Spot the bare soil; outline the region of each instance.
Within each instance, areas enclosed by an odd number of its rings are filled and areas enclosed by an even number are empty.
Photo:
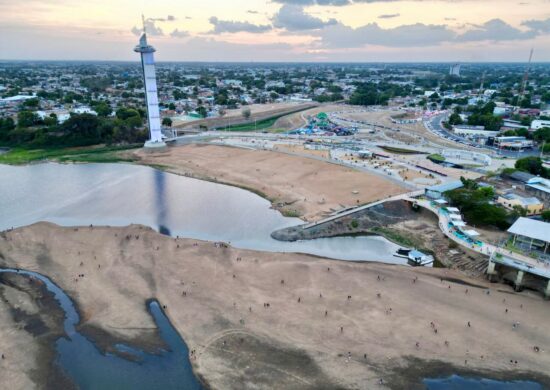
[[[250,389],[269,388],[314,389],[322,388],[371,389],[383,388],[402,389],[421,388],[422,377],[448,373],[474,372],[481,376],[534,378],[549,387],[550,339],[546,325],[550,320],[549,304],[530,292],[516,293],[508,287],[466,277],[458,271],[328,260],[299,254],[267,253],[237,249],[194,240],[169,238],[142,226],[64,228],[46,222],[0,234],[0,266],[30,269],[47,275],[73,298],[82,313],[82,326],[94,326],[121,341],[148,338],[154,323],[143,303],[155,296],[166,309],[167,315],[197,356],[192,362],[195,372],[214,389]],[[9,389],[42,387],[44,371],[37,371],[36,338],[21,328],[1,310],[0,345],[7,358],[1,361],[0,386]],[[30,302],[21,305],[30,314],[42,311]],[[521,323],[517,330],[511,326],[514,322]],[[533,346],[538,346],[542,352],[533,352]],[[387,385],[377,385],[381,378]]]
[[[167,170],[174,173],[228,184],[249,189],[269,199],[275,208],[287,215],[299,216],[306,220],[317,219],[343,207],[349,207],[382,199],[408,191],[398,185],[377,175],[371,174],[323,161],[271,151],[244,149],[224,146],[206,145],[187,145],[168,148],[166,152],[153,154],[140,151],[134,153],[141,163],[151,165],[161,165]]]

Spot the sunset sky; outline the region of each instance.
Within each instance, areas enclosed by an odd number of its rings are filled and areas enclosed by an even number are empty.
[[[145,14],[150,43],[156,47],[158,61],[323,61],[346,62],[401,61],[526,61],[531,48],[535,49],[534,61],[550,61],[550,0],[285,0],[70,0],[0,0],[0,59],[89,60],[138,60],[132,50],[138,39],[141,27],[141,13]]]

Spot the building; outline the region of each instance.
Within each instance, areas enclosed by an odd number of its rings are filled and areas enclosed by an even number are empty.
[[[166,146],[163,140],[162,135],[157,87],[154,55],[155,49],[147,43],[147,39],[144,18],[143,23],[143,33],[140,39],[139,44],[135,47],[134,51],[141,54],[141,60],[145,91],[150,139],[145,143],[145,147],[152,148],[157,148]]]
[[[544,127],[550,127],[550,120],[533,120],[531,124],[531,128],[535,130],[537,130]]]
[[[453,64],[450,66],[449,75],[460,76],[461,64],[456,63],[458,64]]]
[[[442,198],[443,194],[446,192],[464,187],[462,181],[458,180],[459,181],[454,181],[433,186],[427,187],[425,189],[425,194],[428,198],[433,199],[438,199]]]
[[[503,126],[501,127],[508,129],[528,129],[529,127],[530,126],[524,125],[522,125],[520,121],[513,120],[509,119],[504,119],[503,122]]]
[[[540,200],[535,197],[523,197],[517,194],[513,193],[508,193],[503,195],[502,195],[497,198],[497,203],[511,210],[518,206],[526,210],[527,215],[531,216],[540,214],[544,208],[544,204]]]
[[[521,217],[508,229],[509,233],[513,235],[513,244],[527,252],[536,251],[547,254],[550,250],[550,223],[530,219]]]
[[[547,207],[550,207],[550,180],[537,177],[529,182],[525,186],[525,191],[530,194],[535,196],[543,201]]]
[[[505,176],[507,176],[514,180],[521,182],[525,184],[530,183],[532,179],[536,178],[536,176],[526,172],[520,171],[515,171]]]
[[[494,143],[495,147],[499,148],[508,149],[512,149],[519,150],[531,148],[534,146],[534,142],[532,140],[528,140],[524,137],[514,136],[502,136],[500,137],[495,137]]]
[[[455,134],[465,137],[473,137],[477,136],[490,137],[496,137],[499,133],[499,131],[495,131],[485,130],[484,126],[478,126],[458,125],[454,125],[452,129]]]

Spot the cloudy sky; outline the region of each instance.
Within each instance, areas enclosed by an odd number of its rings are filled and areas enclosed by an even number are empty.
[[[366,62],[383,61],[526,61],[531,47],[535,49],[534,61],[550,61],[550,0],[165,0],[0,0],[0,59],[91,60],[137,60],[132,50],[141,31],[141,13],[145,14],[149,41],[158,49],[157,58],[161,61],[302,61]]]

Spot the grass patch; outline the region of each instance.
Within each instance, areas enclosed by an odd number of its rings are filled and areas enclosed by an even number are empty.
[[[417,241],[404,236],[397,232],[393,230],[381,227],[375,227],[371,229],[371,233],[372,232],[383,236],[389,240],[399,245],[406,246],[404,247],[414,248],[419,246]]]
[[[426,157],[430,160],[437,163],[438,162],[444,162],[446,158],[439,154],[432,154]]]
[[[294,210],[282,210],[281,212],[283,216],[287,217],[291,217],[298,218],[300,217],[300,213],[298,211]]]
[[[0,155],[0,164],[19,165],[40,161],[78,162],[85,162],[89,163],[96,162],[128,162],[135,161],[130,157],[119,155],[117,152],[134,149],[142,145],[125,145],[123,146],[101,146],[70,148],[51,148],[37,149],[15,148],[4,154]]]
[[[427,153],[420,151],[409,149],[395,147],[387,146],[379,146],[381,149],[398,154],[427,154]]]
[[[308,107],[306,108],[302,108],[273,116],[271,117],[256,121],[252,121],[249,123],[232,125],[228,127],[218,128],[219,130],[238,131],[246,132],[247,131],[264,130],[269,128],[273,126],[277,120],[285,116],[293,114],[299,112],[308,110],[315,107]],[[283,131],[282,129],[278,129],[278,131]]]

